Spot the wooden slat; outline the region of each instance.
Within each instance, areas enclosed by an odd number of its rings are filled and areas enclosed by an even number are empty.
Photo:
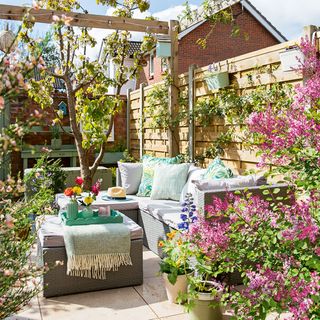
[[[35,22],[46,23],[52,23],[52,17],[55,15],[59,17],[66,15],[73,18],[69,25],[80,27],[84,27],[105,29],[122,30],[157,33],[162,34],[168,34],[169,30],[168,22],[126,18],[109,16],[69,12],[67,13],[63,11],[39,9],[40,10],[30,9],[30,14],[34,19]],[[0,4],[0,19],[11,20],[21,20],[29,8],[24,7]]]

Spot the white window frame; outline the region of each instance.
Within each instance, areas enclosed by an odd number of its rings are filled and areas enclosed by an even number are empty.
[[[162,59],[161,57],[161,71],[162,73],[166,72],[169,68],[169,63],[168,58],[163,57]]]
[[[152,77],[154,76],[154,67],[155,53],[153,52],[150,53],[149,62],[149,76]]]

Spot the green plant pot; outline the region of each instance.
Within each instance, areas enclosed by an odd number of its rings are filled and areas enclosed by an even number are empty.
[[[222,320],[223,316],[219,304],[218,304],[220,293],[213,295],[209,292],[198,292],[197,297],[194,301],[194,307],[190,311],[189,316],[189,320]],[[211,281],[202,281],[208,285],[215,287],[215,283]]]
[[[194,308],[192,308],[189,314],[189,320],[222,320],[223,316],[221,310],[219,306],[213,307],[209,305],[214,301],[214,297],[210,296],[210,294],[206,293],[199,293],[199,299],[195,300],[195,304]],[[204,295],[208,295],[208,297],[204,297]]]
[[[210,72],[206,73],[204,78],[207,84],[209,90],[224,88],[228,86],[229,86],[229,76],[228,72],[215,72],[209,73]]]
[[[74,201],[72,201],[67,204],[66,211],[67,219],[75,220],[77,218],[78,214],[78,203]]]
[[[51,139],[51,148],[55,150],[61,149],[62,144],[62,140],[60,139]]]

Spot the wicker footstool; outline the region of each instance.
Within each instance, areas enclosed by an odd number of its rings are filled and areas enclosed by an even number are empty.
[[[121,266],[118,271],[108,271],[106,280],[100,280],[80,277],[68,276],[66,273],[67,258],[64,243],[62,226],[60,218],[56,216],[46,216],[38,230],[38,257],[40,262],[48,265],[50,269],[43,277],[43,293],[44,297],[48,297],[107,289],[114,288],[137,285],[142,284],[143,280],[143,230],[133,221],[127,217],[124,217],[124,223],[130,228],[131,234],[131,249],[130,253],[132,262],[132,266]],[[64,261],[63,265],[55,266],[56,261]]]

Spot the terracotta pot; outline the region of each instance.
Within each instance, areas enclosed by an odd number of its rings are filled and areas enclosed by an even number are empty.
[[[165,283],[165,287],[168,299],[171,303],[177,303],[177,299],[179,292],[184,293],[186,293],[188,284],[187,281],[187,276],[185,275],[179,275],[178,274],[176,283],[173,285],[169,282],[167,273],[163,273],[162,275]]]
[[[211,293],[201,292],[198,293],[198,298],[194,300],[195,304],[194,306],[189,313],[189,320],[221,320],[224,318],[223,317],[220,306],[211,306],[211,304],[216,300],[220,298],[215,295],[211,295]]]

